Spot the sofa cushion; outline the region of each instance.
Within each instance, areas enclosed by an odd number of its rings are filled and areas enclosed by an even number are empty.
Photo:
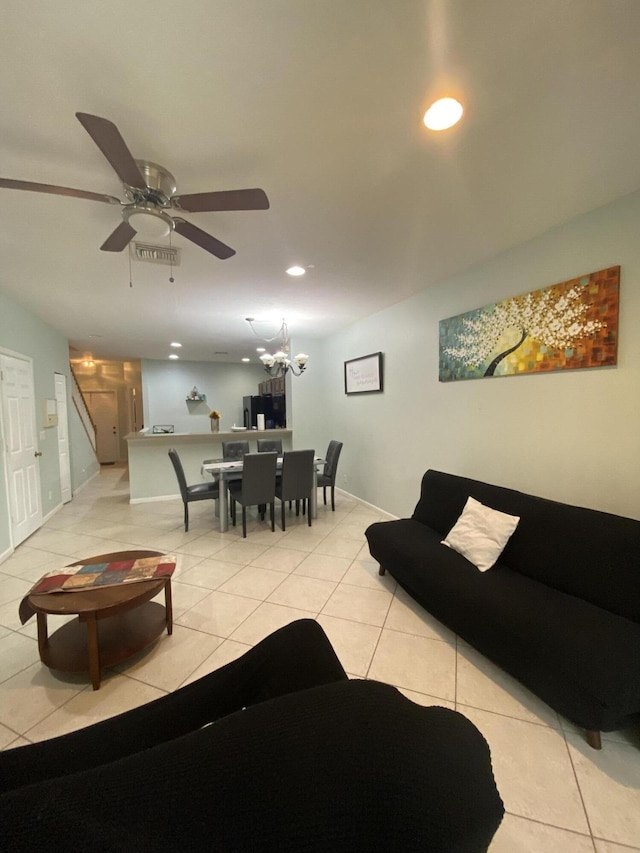
[[[509,538],[518,524],[519,518],[487,507],[469,496],[462,513],[454,526],[441,543],[461,554],[481,571],[485,571],[493,566],[502,552]]]
[[[500,559],[501,563],[548,586],[575,596],[640,623],[640,596],[638,592],[638,555],[640,544],[640,521],[529,495],[521,492],[429,469],[423,477],[421,495],[412,517],[436,531],[442,539],[456,522],[469,496],[497,510],[521,517],[518,526],[508,542]]]

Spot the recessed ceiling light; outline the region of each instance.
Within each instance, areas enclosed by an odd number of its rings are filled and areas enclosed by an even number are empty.
[[[287,274],[294,276],[301,276],[305,274],[305,270],[302,266],[294,265],[286,270]]]
[[[170,359],[175,360],[179,359],[179,356],[176,354],[171,354],[167,357]]]
[[[182,347],[182,344],[178,342],[172,342],[170,345],[171,347],[178,348]]]
[[[426,127],[432,130],[438,131],[450,128],[458,122],[462,116],[463,112],[463,107],[456,99],[447,97],[438,100],[432,104],[425,114],[423,120]]]
[[[244,362],[250,362],[250,359],[246,357],[241,359],[243,363]]]
[[[256,352],[261,353],[265,352],[267,350],[263,347],[257,347],[256,350]]]

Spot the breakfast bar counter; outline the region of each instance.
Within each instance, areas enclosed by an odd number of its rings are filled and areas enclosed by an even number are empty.
[[[292,429],[253,430],[198,433],[155,433],[147,432],[131,433],[127,435],[129,478],[130,484],[130,504],[179,497],[178,483],[167,452],[171,448],[176,448],[185,471],[187,483],[191,484],[204,481],[201,471],[203,460],[222,457],[222,441],[248,440],[251,452],[257,451],[257,439],[281,439],[284,450],[292,450]]]

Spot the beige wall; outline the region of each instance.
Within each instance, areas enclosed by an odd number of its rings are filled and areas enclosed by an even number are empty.
[[[353,325],[322,342],[297,340],[293,346],[304,347],[311,357],[306,375],[293,381],[294,444],[324,448],[331,437],[345,442],[338,473],[338,485],[387,511],[404,517],[413,512],[423,471],[434,468],[515,488],[554,499],[640,518],[640,193],[634,193],[608,206],[596,210]],[[443,383],[438,382],[438,321],[484,305],[618,264],[622,267],[618,363],[616,367]],[[380,350],[384,353],[384,393],[346,397],[343,392],[343,361]]]

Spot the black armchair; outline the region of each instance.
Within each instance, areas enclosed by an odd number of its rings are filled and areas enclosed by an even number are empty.
[[[322,486],[324,503],[326,506],[327,500],[327,496],[326,491],[327,487],[331,487],[331,503],[332,511],[335,511],[335,484],[338,462],[343,445],[340,441],[331,440],[329,444],[325,460],[325,465],[322,473],[318,475],[317,480],[318,487]]]
[[[277,483],[275,492],[281,503],[281,527],[285,532],[285,502],[295,500],[298,511],[299,501],[303,501],[303,514],[305,509],[306,502],[310,497],[313,485],[314,450],[287,451],[283,455],[283,461],[281,477]],[[307,512],[308,526],[311,526],[311,511]]]
[[[264,517],[266,504],[270,504],[270,516],[272,533],[275,529],[274,512],[275,498],[277,453],[249,453],[244,456],[242,479],[230,482],[228,487],[231,500],[231,512],[233,525],[236,525],[236,502],[240,503],[242,508],[243,538],[246,538],[246,507],[256,505],[260,506],[260,516]]]
[[[478,729],[458,712],[413,704],[393,687],[379,682],[348,680],[322,628],[313,620],[299,620],[282,628],[227,665],[145,705],[62,736],[0,752],[0,822],[5,849],[19,853],[39,849],[81,851],[89,849],[162,851],[176,849],[238,853],[249,851],[365,853],[382,850],[480,853],[487,849],[505,811],[492,774],[490,749]]]
[[[174,468],[179,485],[180,491],[184,506],[184,518],[185,532],[188,532],[189,526],[189,518],[188,503],[219,498],[219,487],[218,483],[200,483],[192,485],[187,485],[183,467],[180,459],[175,449],[170,449],[168,453]]]

